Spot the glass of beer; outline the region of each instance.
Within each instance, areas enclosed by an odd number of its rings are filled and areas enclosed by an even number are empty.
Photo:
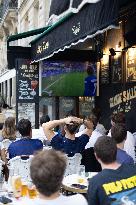
[[[28,196],[28,186],[26,182],[22,182],[21,193],[22,198],[23,197]]]
[[[37,196],[37,191],[35,187],[32,183],[29,183],[28,186],[28,195],[30,199],[36,198]]]

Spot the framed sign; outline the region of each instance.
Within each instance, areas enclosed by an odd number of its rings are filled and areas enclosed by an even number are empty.
[[[109,84],[109,55],[104,55],[102,59],[101,60],[101,67],[100,76],[100,80],[101,84]]]
[[[120,83],[122,79],[122,58],[121,53],[118,54],[117,52],[115,56],[111,56],[111,66],[112,80],[113,83]]]
[[[126,68],[127,66],[126,75],[126,81],[129,82],[135,82],[136,80],[136,49],[135,47],[133,48],[129,48],[126,55],[127,55],[127,64]]]

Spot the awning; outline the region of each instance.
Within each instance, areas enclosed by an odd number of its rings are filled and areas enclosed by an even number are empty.
[[[8,43],[12,41],[14,41],[20,39],[26,38],[32,36],[37,35],[42,33],[50,27],[48,26],[46,27],[45,27],[37,29],[31,30],[26,32],[20,33],[13,35],[9,36],[7,40],[7,44]]]
[[[58,0],[52,0],[51,4],[49,17],[50,17],[48,22],[52,21],[52,20],[54,17],[58,19],[63,16],[71,12],[74,13],[78,13],[82,8],[85,4],[92,3],[96,3],[100,1],[101,0],[73,0],[75,1],[71,0],[59,0],[59,4],[58,5]]]
[[[10,79],[16,76],[16,70],[14,69],[10,70],[9,70],[2,75],[0,77],[0,83],[5,82],[5,81]]]
[[[62,19],[56,23],[54,24],[41,35],[38,38],[31,42],[32,50],[32,60],[36,62],[50,57],[59,52],[71,47],[72,46],[84,41],[89,38],[92,38],[98,34],[102,33],[109,29],[114,28],[117,26],[116,22],[118,19],[118,0],[113,0],[112,3],[108,0],[102,0],[95,4],[86,4],[77,14],[71,13],[70,13]]]

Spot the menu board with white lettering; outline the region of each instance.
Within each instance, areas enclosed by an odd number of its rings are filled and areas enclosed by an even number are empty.
[[[31,122],[33,127],[38,128],[39,124],[39,70],[38,65],[37,63],[33,64],[31,64],[31,60],[27,59],[17,59],[16,62],[16,69],[17,73],[16,78],[16,100],[17,104],[16,108],[17,118],[17,123],[20,119],[24,118],[29,119]]]
[[[30,65],[31,61],[27,59],[18,59],[18,63],[17,68],[18,66],[17,75],[17,100],[36,100],[36,99],[39,95],[39,75],[38,64],[31,64]]]
[[[132,82],[136,81],[136,48],[129,48],[127,54],[127,69],[126,74],[127,82]]]

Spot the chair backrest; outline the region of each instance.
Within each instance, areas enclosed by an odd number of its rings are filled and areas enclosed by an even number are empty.
[[[31,161],[33,157],[34,156],[19,156],[15,157],[9,160],[9,173],[10,177],[12,175],[20,175],[24,181],[31,181],[30,174],[30,167]]]
[[[82,153],[82,158],[81,165],[82,163],[85,167],[85,171],[88,172],[100,172],[102,170],[101,166],[97,160],[96,159],[94,154],[94,150],[92,146],[91,148],[85,149]]]
[[[66,154],[67,158],[67,165],[66,169],[65,176],[73,174],[77,174],[77,173],[79,169],[79,165],[80,167],[82,157],[80,153],[76,153],[73,157],[68,157]]]
[[[7,151],[9,146],[12,142],[12,141],[8,139],[4,139],[1,143],[1,149],[5,148]]]

